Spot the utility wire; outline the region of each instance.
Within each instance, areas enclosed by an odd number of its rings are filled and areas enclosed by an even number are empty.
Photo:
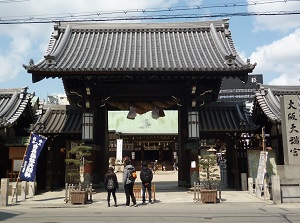
[[[1,0],[0,3],[0,4],[3,3],[17,3],[22,2],[29,1],[31,0]]]
[[[125,21],[148,20],[156,20],[179,19],[192,19],[199,18],[197,19],[204,18],[218,18],[216,17],[223,18],[241,16],[241,17],[252,16],[272,16],[295,15],[300,15],[300,10],[295,11],[281,11],[259,12],[249,12],[227,13],[219,13],[199,14],[195,14],[161,15],[138,16],[118,17],[109,17],[87,18],[67,18],[69,19],[61,18],[52,19],[52,20],[40,18],[33,18],[29,20],[19,20],[0,21],[0,25],[3,24],[29,24],[38,23],[42,24],[42,23],[65,22],[93,22],[100,21],[104,22],[113,21]]]
[[[300,0],[269,0],[267,1],[237,2],[235,3],[210,4],[190,7],[186,6],[169,8],[143,9],[118,10],[112,11],[93,12],[77,13],[72,13],[40,15],[31,16],[5,17],[0,18],[0,24],[19,24],[42,23],[52,23],[57,21],[70,22],[97,21],[118,21],[125,20],[123,21],[134,20],[153,20],[168,19],[207,18],[222,17],[245,16],[253,16],[298,15],[300,10],[290,11],[250,12],[222,13],[224,12],[216,13],[211,13],[197,14],[193,13],[183,14],[167,14],[174,12],[192,11],[204,9],[229,8],[238,7],[255,6],[265,4],[269,4],[293,2],[299,2]],[[137,13],[140,15],[133,15]],[[11,0],[16,1],[18,0]]]

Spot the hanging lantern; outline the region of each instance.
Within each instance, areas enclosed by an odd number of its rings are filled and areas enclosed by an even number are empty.
[[[159,109],[159,117],[165,117],[165,114],[163,109]]]
[[[82,126],[82,140],[93,140],[93,114],[91,113],[85,113],[84,111],[83,115]]]
[[[135,107],[131,106],[130,106],[128,115],[127,116],[128,119],[135,119],[136,115],[137,115],[136,112]]]
[[[155,107],[152,111],[152,118],[154,119],[158,119],[160,117],[159,114],[159,110]]]
[[[200,129],[199,128],[199,115],[198,111],[190,111],[192,112],[188,112],[188,131],[189,139],[199,139]]]

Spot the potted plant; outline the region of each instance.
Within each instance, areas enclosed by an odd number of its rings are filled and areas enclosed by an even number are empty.
[[[200,189],[201,199],[203,203],[212,203],[210,202],[216,203],[217,201],[217,191],[219,187],[220,181],[220,173],[219,169],[217,165],[217,159],[215,155],[213,154],[209,154],[211,155],[204,155],[200,161],[199,160],[200,174]]]
[[[79,183],[78,189],[70,191],[70,199],[72,204],[78,203],[85,204],[87,200],[88,191],[84,189],[84,185],[88,185],[85,183],[84,170],[85,165],[90,163],[93,161],[88,160],[88,157],[90,157],[92,153],[92,147],[88,146],[83,143],[82,143],[76,147],[71,148],[69,152],[73,157],[65,159],[65,162],[70,165],[74,167],[70,169],[69,169],[67,173],[67,174],[70,178],[70,181],[73,181]]]
[[[73,166],[73,168],[69,169],[67,175],[73,178],[74,179],[73,181],[77,182],[84,183],[84,166],[92,162],[88,158],[91,156],[92,152],[92,147],[84,144],[85,143],[81,143],[81,144],[75,147],[71,148],[69,152],[73,157],[65,159],[65,162],[68,164]]]

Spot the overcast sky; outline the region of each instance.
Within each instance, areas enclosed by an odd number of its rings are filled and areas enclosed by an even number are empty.
[[[238,52],[245,60],[249,58],[251,63],[258,63],[253,74],[263,74],[265,84],[280,85],[300,85],[300,15],[254,16],[229,16],[229,22],[234,44]],[[50,1],[42,0],[0,0],[0,20],[21,18],[25,21],[38,16],[46,18],[55,15],[65,16],[70,14],[78,15],[82,13],[89,14],[98,12],[134,9],[142,10],[153,9],[174,9],[180,6],[203,6],[202,10],[188,11],[174,11],[172,14],[191,13],[210,15],[215,13],[278,12],[291,12],[300,11],[300,0],[283,1],[277,0],[272,1],[260,0],[253,1],[239,0],[137,0],[54,0]],[[32,84],[31,77],[21,65],[28,64],[31,57],[36,62],[42,58],[46,50],[53,27],[53,23],[41,24],[0,24],[0,88],[6,88],[29,87],[29,92],[35,92],[37,96],[45,99],[47,95],[52,94],[65,93],[61,81],[57,79],[45,79],[37,83]],[[205,20],[223,19],[225,17],[209,17]],[[159,22],[167,22],[178,21],[178,19],[174,20],[159,20]],[[246,6],[234,6],[242,3]],[[188,21],[195,21],[200,20],[195,18]],[[147,20],[139,22],[150,22],[154,20]],[[124,16],[129,14],[118,14],[118,16]],[[179,21],[187,21],[185,18]]]

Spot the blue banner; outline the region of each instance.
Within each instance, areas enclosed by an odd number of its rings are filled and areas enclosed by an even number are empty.
[[[47,138],[36,134],[34,134],[32,132],[29,144],[27,148],[23,163],[21,167],[20,176],[19,175],[20,180],[29,181],[33,182],[35,179],[36,171],[37,161],[46,141]]]

